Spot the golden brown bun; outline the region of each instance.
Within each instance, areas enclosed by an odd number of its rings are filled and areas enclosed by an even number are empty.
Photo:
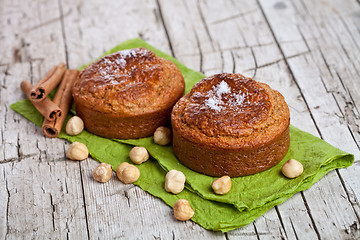
[[[172,107],[183,94],[185,85],[183,77],[180,71],[174,63],[156,56],[152,51],[144,48],[139,48],[120,51],[102,58],[90,65],[81,72],[78,79],[75,83],[73,89],[73,94],[77,113],[84,121],[85,127],[88,131],[103,137],[125,139],[146,137],[152,135],[156,128],[167,123],[169,119]]]
[[[205,78],[194,86],[191,91],[180,99],[174,107],[171,116],[173,131],[173,148],[178,159],[186,166],[198,172],[213,176],[229,175],[231,177],[250,175],[267,169],[275,165],[282,160],[288,149],[290,140],[289,133],[290,116],[288,107],[282,95],[277,91],[272,89],[266,84],[254,81],[239,74],[228,74],[224,73]]]

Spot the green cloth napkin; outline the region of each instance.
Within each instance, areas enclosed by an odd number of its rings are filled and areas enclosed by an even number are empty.
[[[183,198],[189,201],[195,212],[192,220],[207,229],[225,232],[249,224],[272,207],[285,201],[297,192],[310,188],[318,180],[328,172],[337,168],[348,167],[354,162],[354,156],[336,148],[316,137],[291,126],[290,128],[291,142],[289,151],[281,163],[274,167],[264,172],[249,176],[232,178],[232,189],[228,194],[220,196],[213,193],[211,189],[211,183],[215,178],[194,172],[181,164],[175,156],[171,146],[160,146],[153,143],[152,137],[128,140],[108,139],[100,137],[85,131],[76,136],[69,136],[63,131],[59,134],[59,138],[67,139],[71,142],[78,141],[83,143],[88,147],[90,155],[96,160],[111,164],[114,170],[124,161],[129,161],[128,154],[133,145],[146,147],[153,158],[141,165],[137,165],[141,173],[140,179],[134,184],[151,194],[162,199],[167,204],[172,206],[176,200]],[[144,47],[154,51],[156,55],[172,61],[178,66],[184,76],[186,84],[186,93],[190,90],[193,85],[205,76],[201,73],[191,70],[172,57],[167,55],[140,39],[133,39],[120,44],[103,55],[126,49],[140,47]],[[164,191],[165,173],[172,169],[181,170],[186,176],[186,187],[178,196]],[[29,100],[23,100],[11,105],[12,109],[16,111],[40,127],[44,117],[34,108]],[[304,165],[304,173],[296,179],[287,179],[280,173],[283,162],[294,157]]]

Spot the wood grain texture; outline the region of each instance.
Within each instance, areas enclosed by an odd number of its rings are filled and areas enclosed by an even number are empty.
[[[193,222],[184,222],[174,221],[172,209],[157,199],[131,184],[127,185],[122,184],[115,176],[108,184],[100,184],[92,180],[91,173],[98,163],[94,161],[81,162],[81,169],[85,199],[87,219],[90,239],[126,238],[131,239],[165,239],[214,238],[225,239],[224,234],[207,231]],[[69,62],[79,66],[96,58],[109,49],[121,42],[131,38],[142,37],[151,44],[158,46],[162,51],[172,54],[166,35],[166,31],[161,20],[161,11],[156,1],[142,1],[122,2],[106,1],[101,5],[89,5],[87,1],[78,2],[77,6],[72,5],[72,1],[65,1],[62,4],[64,12],[73,12],[74,14],[64,19],[64,31],[66,36],[71,36],[71,41],[67,44]],[[95,46],[88,45],[80,46],[76,44],[90,38]],[[81,51],[88,52],[88,59],[78,59]],[[94,25],[82,26],[86,23],[95,23]],[[88,29],[80,34],[73,34],[85,29]],[[102,34],[93,34],[101,30]],[[111,9],[117,9],[117,11],[108,11]],[[103,18],[104,14],[108,18]],[[146,24],[150,22],[155,24]],[[105,39],[103,34],[107,35]]]
[[[349,90],[355,88],[358,82],[359,75],[348,75],[343,79],[337,72],[343,74],[358,71],[353,65],[358,61],[355,57],[351,58],[346,52],[346,48],[353,46],[354,52],[358,51],[351,38],[351,34],[344,24],[333,26],[342,18],[354,19],[348,14],[349,10],[353,11],[360,10],[359,5],[349,2],[350,6],[344,7],[340,1],[310,3],[304,1],[296,7],[291,1],[284,1],[281,8],[276,8],[277,1],[261,1],[264,13],[267,17],[269,23],[278,42],[283,55],[287,56],[292,54],[297,56],[286,59],[287,65],[298,86],[311,113],[317,132],[312,134],[317,135],[333,145],[354,154],[356,159],[359,159],[359,149],[356,138],[358,131],[354,125],[356,121],[350,123],[343,120],[352,114],[352,120],[358,116],[357,109],[349,110],[349,105],[355,104],[353,95],[359,95]],[[359,164],[354,164],[352,168],[338,170],[330,173],[323,178],[328,181],[321,181],[304,193],[309,209],[313,212],[312,216],[317,228],[318,235],[322,238],[342,238],[351,237],[354,232],[348,230],[352,226],[359,224],[359,203],[353,200],[359,198],[359,181]],[[289,53],[288,41],[295,42],[306,47],[307,51],[303,49]],[[284,19],[290,19],[296,23],[297,27],[286,25]],[[283,38],[286,34],[288,38],[284,44]],[[306,12],[306,18],[302,15]],[[346,85],[351,83],[351,87]],[[323,222],[320,227],[319,222]]]
[[[184,0],[86,1],[80,0],[20,1],[0,0],[0,44],[0,200],[0,239],[34,238],[77,239],[283,239],[360,239],[360,175],[360,105],[360,42],[360,3],[354,0],[302,1],[276,0],[226,1]],[[181,222],[174,220],[171,209],[161,201],[131,184],[125,186],[115,176],[107,183],[101,184],[93,180],[91,174],[98,163],[90,158],[80,163],[65,159],[65,151],[69,144],[61,139],[47,139],[42,136],[41,130],[9,108],[11,103],[24,98],[19,87],[21,80],[29,80],[34,84],[53,66],[64,60],[69,68],[76,68],[91,61],[120,42],[135,37],[140,37],[165,52],[176,57],[186,65],[207,75],[223,72],[238,72],[269,84],[284,95],[290,108],[292,124],[325,140],[335,146],[355,155],[355,163],[351,167],[334,171],[328,174],[307,191],[296,194],[289,200],[267,212],[253,223],[225,234],[206,230],[191,221]]]
[[[41,133],[41,130],[9,108],[10,104],[25,97],[21,92],[19,87],[22,80],[36,82],[54,65],[65,60],[64,47],[57,1],[30,2],[2,1],[1,5],[7,8],[2,8],[1,33],[0,65],[2,70],[0,94],[1,98],[1,135],[2,141],[0,158],[1,170],[1,196],[2,202],[0,208],[0,238],[5,239],[31,238],[35,239],[54,238],[62,239],[69,238],[87,238],[85,215],[79,169],[79,163],[65,161],[64,154],[66,143],[59,139],[45,139]]]

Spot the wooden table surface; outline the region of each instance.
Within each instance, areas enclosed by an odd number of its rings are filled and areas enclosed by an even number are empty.
[[[92,1],[88,0],[0,0],[0,160],[0,239],[225,239],[360,239],[360,150],[360,3],[355,0],[302,0],[298,1],[276,0],[239,1],[171,0]],[[94,59],[122,41],[139,36],[161,50],[175,57],[186,65],[207,75],[223,72],[237,72],[267,83],[282,93],[290,107],[292,124],[323,139],[336,147],[355,155],[355,163],[351,167],[330,172],[307,191],[296,194],[286,202],[273,208],[250,225],[225,233],[208,231],[191,221],[179,222],[173,218],[172,209],[156,198],[131,184],[125,186],[114,176],[106,185],[95,182],[90,174],[98,163],[90,158],[80,162],[67,160],[64,154],[70,143],[60,139],[48,139],[43,136],[40,129],[9,108],[10,104],[25,97],[18,86],[24,78],[35,84],[52,66],[62,61],[66,62],[69,68],[76,68]]]

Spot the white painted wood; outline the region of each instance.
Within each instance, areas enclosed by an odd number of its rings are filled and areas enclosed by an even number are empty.
[[[161,10],[165,28],[166,28],[171,44],[172,48],[174,52],[174,56],[180,61],[187,64],[189,68],[199,71],[201,71],[201,63],[202,59],[201,48],[192,49],[194,45],[199,46],[199,38],[196,31],[196,27],[192,25],[192,20],[187,21],[183,16],[188,16],[190,9],[185,1],[159,1],[159,6]],[[173,27],[173,23],[179,23],[178,27]],[[198,19],[197,24],[201,24]]]
[[[115,176],[111,181],[105,184],[100,184],[92,179],[91,174],[98,163],[94,161],[81,162],[81,169],[83,177],[83,182],[90,239],[124,238],[129,239],[194,239],[198,238],[215,239],[225,239],[224,234],[207,231],[198,225],[190,221],[184,223],[174,220],[172,209],[156,198],[137,187],[122,184]],[[142,37],[150,43],[171,55],[171,52],[166,34],[166,30],[162,24],[161,13],[156,1],[141,1],[123,2],[106,1],[99,5],[89,5],[87,1],[79,1],[75,7],[70,0],[62,2],[63,12],[72,12],[73,14],[64,19],[65,29],[65,34],[72,37],[72,41],[67,44],[69,62],[75,67],[80,66],[97,57],[107,50],[127,39],[138,37]],[[92,43],[81,45],[77,43],[92,38]],[[116,8],[118,11],[109,11]],[[85,59],[79,58],[85,55]],[[114,22],[119,23],[117,27]],[[105,12],[107,16],[104,19]],[[85,52],[90,54],[83,54]]]
[[[88,63],[101,56],[104,52],[109,50],[122,42],[131,38],[141,37],[149,43],[160,47],[165,52],[171,54],[159,11],[155,0],[140,1],[105,1],[101,4],[96,2],[91,4],[87,1],[76,1],[64,0],[60,2],[62,10],[64,14],[64,32],[66,37],[68,58],[70,67],[76,68]]]
[[[248,44],[254,47],[247,47],[237,46],[230,52],[224,49],[224,54],[215,51],[205,43],[206,46],[202,46],[202,41],[193,43],[194,53],[199,49],[202,58],[200,69],[207,75],[218,73],[225,69],[229,72],[240,72],[251,76],[256,75],[258,69],[266,68],[270,74],[266,75],[269,78],[260,79],[272,85],[271,83],[286,83],[283,89],[286,90],[285,86],[292,85],[284,64],[280,65],[282,68],[277,65],[282,58],[275,42],[268,28],[267,31],[263,32],[260,38],[257,31],[250,31],[246,33],[248,39]],[[256,221],[254,225],[255,230],[251,226],[247,226],[247,229],[251,228],[253,233],[257,236],[264,239],[268,238],[295,237],[294,228],[290,223],[286,225],[287,229],[283,230],[277,211],[274,208]],[[212,17],[222,13],[226,13],[234,11],[234,5],[226,7],[218,5],[219,9],[209,7],[209,2],[203,3],[202,10],[203,14],[211,19],[207,29],[210,34],[209,38],[213,39],[212,31],[215,35],[222,36],[225,32],[218,30],[215,31],[211,23]],[[247,27],[244,18],[251,19],[257,18],[257,23],[260,27],[266,24],[264,20],[260,21],[259,18],[260,9],[254,9],[252,4],[244,17],[239,12],[236,18],[230,24],[236,23],[241,29]],[[304,227],[308,233],[308,237],[317,236],[312,227],[311,218],[307,215],[306,208],[301,198],[297,198],[297,202],[303,203],[296,209],[302,211],[303,214],[299,214],[303,219],[298,228]],[[187,31],[190,27],[181,25],[181,23],[174,21],[171,14],[165,18],[165,23],[169,23],[171,28],[177,29],[179,34]],[[236,239],[253,236],[241,228],[227,233],[231,239]],[[193,10],[187,18],[191,19],[196,17],[191,15],[192,12],[196,12],[197,5],[188,1],[186,2]],[[226,29],[227,20],[215,23],[220,24],[222,29]],[[170,12],[176,11],[171,9],[172,5],[168,2],[163,3]],[[296,94],[300,95],[294,83],[292,89]],[[294,209],[290,205],[289,215]],[[300,102],[299,107],[305,105]],[[243,7],[241,11],[247,11]],[[294,220],[295,226],[298,222]],[[233,37],[239,37],[234,34]],[[175,35],[174,39],[178,39]],[[220,44],[212,44],[216,46]],[[205,18],[205,25],[207,23]],[[177,52],[175,49],[175,56]]]
[[[280,61],[282,57],[274,42],[268,42],[273,40],[272,36],[267,36],[270,40],[258,43],[251,43],[259,45],[248,49],[242,49],[236,50],[235,60],[237,72],[244,72],[239,69],[245,69],[244,74],[254,76],[259,80],[267,83],[284,93],[287,91],[289,98],[288,100],[290,107],[297,108],[300,113],[304,113],[307,115],[294,114],[292,109],[292,116],[295,115],[295,117],[305,119],[311,122],[310,116],[306,114],[306,108],[303,102],[297,98],[290,98],[292,96],[300,96],[299,91],[291,80],[291,77],[287,71],[284,63]],[[302,199],[299,195],[293,199],[289,200],[290,204],[293,200],[293,204],[283,205],[278,207],[279,214],[282,220],[285,230],[282,228],[275,210],[273,209],[264,215],[264,217],[258,219],[255,223],[259,237],[263,239],[275,237],[278,238],[282,237],[292,239],[297,237],[300,232],[306,232],[305,238],[311,239],[317,236]],[[237,238],[235,231],[229,234],[229,236]],[[252,35],[257,33],[247,32],[247,36]],[[302,221],[298,221],[297,217],[301,217]],[[294,214],[295,209],[300,214]],[[265,50],[270,49],[270,54]],[[242,23],[239,18],[239,25]],[[253,11],[253,15],[258,13]],[[296,209],[292,206],[296,204]],[[266,22],[263,19],[263,24]],[[271,50],[275,48],[277,50]]]
[[[6,185],[6,181],[5,166],[6,165],[2,164],[0,166],[1,175],[0,173],[0,208],[1,212],[0,217],[0,239],[5,239],[6,234],[8,230],[8,205],[9,195],[10,195]]]
[[[316,129],[308,112],[305,104],[298,89],[292,80],[284,62],[285,61],[280,61],[280,62],[267,66],[261,68],[257,70],[257,79],[258,79],[268,84],[282,93],[285,97],[290,109],[291,123],[296,126],[301,126],[302,130],[310,132],[316,132]],[[317,233],[311,219],[312,216],[309,213],[301,193],[297,193],[287,201],[277,207],[278,213],[282,219],[282,223],[286,231],[282,235],[289,239],[317,239]]]
[[[300,239],[333,238],[346,239],[359,238],[360,197],[359,172],[360,113],[359,74],[360,70],[359,17],[359,4],[354,0],[304,1],[204,1],[164,1],[160,0],[134,1],[33,1],[28,2],[1,0],[0,20],[0,128],[0,239],[34,238],[39,239],[47,238],[104,239],[115,238],[138,239],[224,239]],[[264,82],[283,93],[290,107],[292,124],[321,137],[335,146],[355,154],[357,162],[350,168],[331,172],[310,189],[294,196],[284,203],[270,210],[252,224],[225,234],[208,231],[190,221],[184,223],[173,220],[171,208],[134,185],[123,185],[115,177],[106,184],[99,184],[92,179],[91,172],[98,163],[90,158],[80,163],[66,160],[64,152],[69,144],[59,139],[47,139],[42,136],[40,129],[9,109],[9,104],[24,97],[18,86],[24,78],[36,83],[53,65],[66,60],[69,67],[76,68],[92,60],[122,41],[139,36],[165,52],[172,54],[188,66],[209,75],[221,72],[239,72]]]
[[[13,162],[3,166],[3,173],[6,191],[2,197],[7,195],[6,202],[6,207],[1,212],[6,214],[6,220],[5,237],[9,239],[27,238],[42,239],[51,236],[58,239],[73,238],[87,238],[87,229],[83,204],[81,184],[73,184],[80,182],[80,174],[77,170],[78,163],[69,161],[64,159],[53,161],[49,159],[46,161],[39,161],[38,156],[23,159],[19,162]]]
[[[303,35],[301,42],[306,45],[309,51],[287,59],[290,69],[298,84],[315,121],[322,138],[335,146],[352,153],[359,159],[359,149],[355,139],[358,133],[354,134],[352,129],[356,129],[356,119],[358,115],[356,108],[349,109],[345,107],[355,105],[352,95],[359,95],[352,92],[348,89],[354,89],[358,82],[360,76],[342,77],[339,73],[344,74],[359,71],[353,64],[357,62],[357,58],[346,53],[346,48],[351,48],[355,52],[359,51],[350,36],[351,34],[344,24],[333,26],[334,21],[338,20],[340,15],[337,9],[343,2],[333,1],[329,3],[319,2],[315,4],[307,2],[295,6],[289,1],[284,1],[280,9],[278,1],[261,1],[262,6],[277,39],[284,54],[287,55],[288,47],[281,42],[282,36],[287,35],[293,41],[297,41],[297,32]],[[330,173],[312,188],[304,193],[320,237],[325,238],[345,238],[353,236],[358,236],[359,232],[353,229],[359,225],[359,204],[354,199],[358,199],[359,165],[355,164],[349,168]],[[355,2],[349,1],[345,11],[341,15],[345,18],[350,18],[346,11],[360,8]],[[299,26],[296,30],[283,19],[291,18]],[[343,121],[350,116],[353,122]],[[319,201],[319,196],[322,196],[323,202]],[[306,11],[306,18],[301,15]],[[338,31],[342,33],[337,35]]]
[[[64,44],[62,34],[57,1],[28,2],[2,1],[1,16],[0,60],[1,72],[0,104],[1,118],[1,147],[0,162],[1,166],[0,217],[0,239],[8,239],[31,238],[35,239],[54,238],[60,239],[71,238],[83,239],[87,237],[87,225],[83,203],[79,166],[77,162],[65,162],[64,155],[64,141],[57,139],[45,139],[39,128],[9,108],[10,104],[25,97],[19,88],[21,80],[28,80],[35,83],[54,65],[65,60]]]
[[[82,162],[82,172],[87,208],[87,216],[89,227],[90,239],[97,239],[121,238],[132,239],[214,239],[225,239],[224,234],[217,232],[207,231],[192,221],[180,222],[174,219],[172,209],[163,203],[161,200],[154,197],[132,184],[124,184],[117,178],[114,172],[112,178],[109,182],[102,184],[93,180],[92,175],[93,170],[99,163],[90,159]]]

